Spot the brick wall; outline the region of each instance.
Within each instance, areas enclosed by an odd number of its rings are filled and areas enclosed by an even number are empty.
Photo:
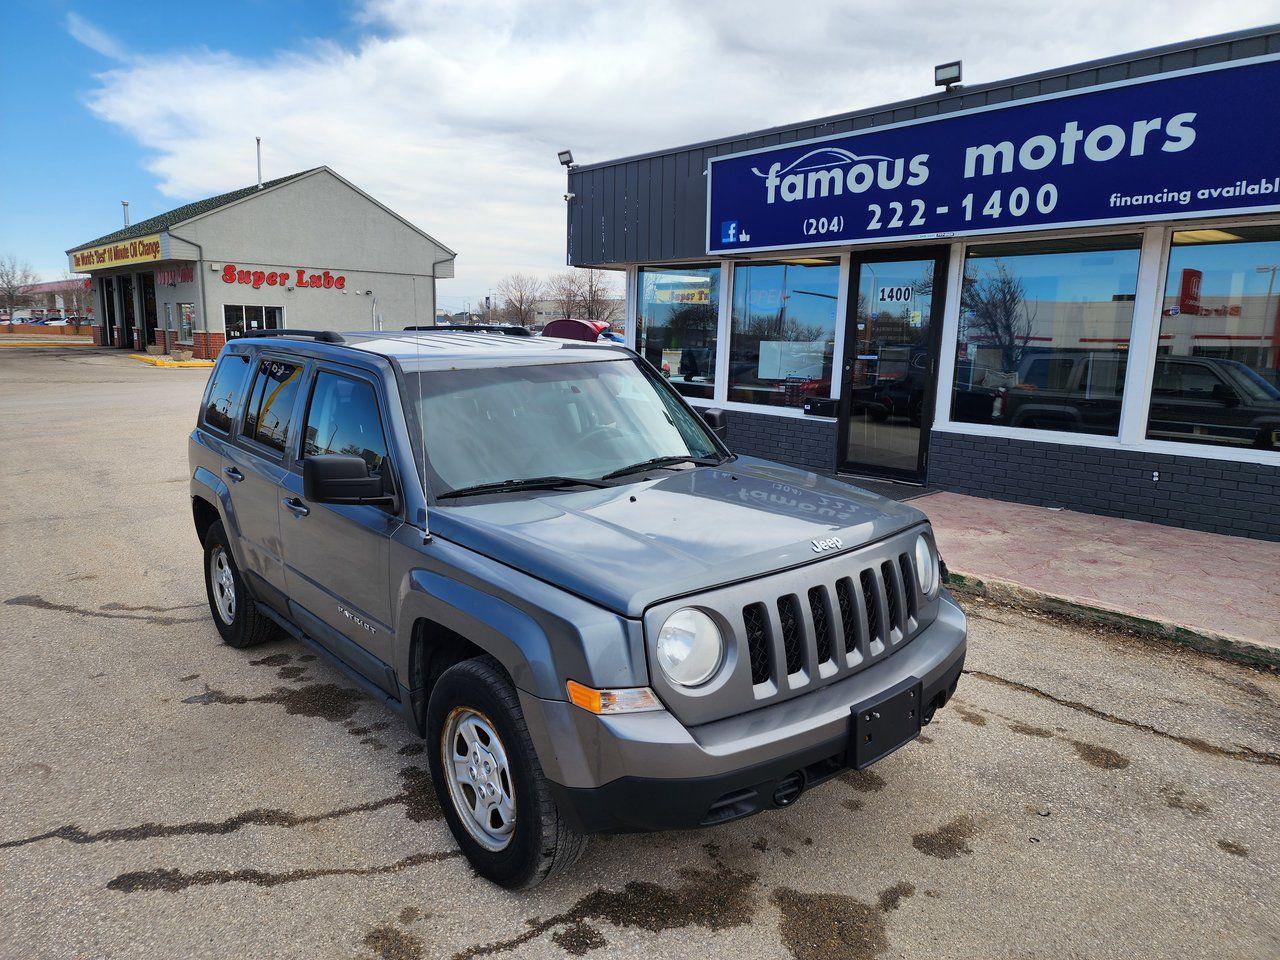
[[[1204,459],[1200,457],[1111,450],[1052,443],[934,432],[930,436],[928,485],[972,495],[1146,521],[1213,532],[1280,541],[1280,466]]]
[[[226,340],[224,333],[215,333],[193,332],[193,342],[191,346],[194,359],[216,359]]]
[[[728,423],[728,446],[735,453],[769,459],[811,470],[832,471],[835,465],[836,435],[836,423],[826,420],[763,415],[730,410],[726,412]]]

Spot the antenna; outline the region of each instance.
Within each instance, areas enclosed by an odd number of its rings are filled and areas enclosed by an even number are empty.
[[[261,137],[255,137],[256,145],[257,173],[257,189],[261,190],[263,188],[262,171]]]
[[[129,200],[122,200],[121,203],[123,211],[123,224],[126,228],[130,225],[129,206]]]

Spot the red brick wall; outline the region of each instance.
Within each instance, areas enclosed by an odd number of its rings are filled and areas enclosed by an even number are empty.
[[[192,356],[196,359],[215,359],[226,341],[225,333],[215,333],[193,332],[194,343]]]
[[[103,326],[96,325],[91,328],[92,332],[93,342],[96,346],[101,346],[105,345],[105,331]]]

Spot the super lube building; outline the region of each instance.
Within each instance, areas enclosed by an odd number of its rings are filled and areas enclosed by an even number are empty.
[[[728,410],[733,448],[815,469],[1267,539],[1280,539],[1280,26],[1269,26],[971,86],[950,85],[931,96],[568,170],[568,261],[575,265],[625,270],[627,337],[694,405]]]
[[[129,350],[190,350],[196,358],[215,358],[226,340],[262,329],[387,329],[435,323],[436,280],[454,276],[455,252],[327,167],[319,167],[193,202],[142,220],[67,250],[70,270],[90,276],[97,344]]]

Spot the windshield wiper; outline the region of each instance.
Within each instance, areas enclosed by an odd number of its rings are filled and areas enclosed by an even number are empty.
[[[724,462],[725,458],[717,457],[699,457],[691,455],[667,455],[653,458],[618,469],[605,474],[600,480],[610,480],[631,473],[653,468],[687,462],[705,466],[717,465]]]
[[[538,477],[511,479],[474,485],[445,492],[437,496],[437,500],[519,490],[554,489],[576,486],[602,488],[609,485],[599,480],[555,475]]]

